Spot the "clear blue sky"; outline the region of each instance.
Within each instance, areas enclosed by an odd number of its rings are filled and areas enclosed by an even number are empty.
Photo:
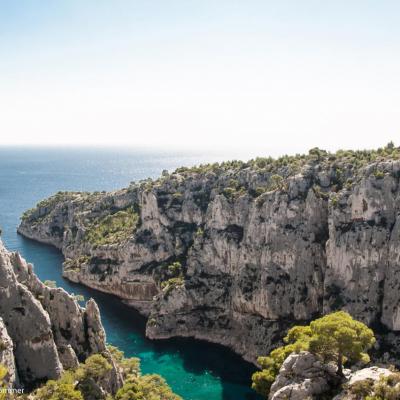
[[[315,146],[333,149],[340,147],[374,147],[392,140],[400,144],[400,44],[400,1],[342,0],[277,0],[273,1],[235,0],[128,1],[116,0],[0,0],[0,131],[3,144],[104,144],[174,147],[249,148],[277,153],[299,151]]]

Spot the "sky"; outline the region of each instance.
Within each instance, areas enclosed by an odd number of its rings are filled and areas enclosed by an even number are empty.
[[[0,0],[0,144],[5,145],[91,145],[223,150],[251,149],[255,152],[277,154],[301,152],[316,146],[331,150],[342,148],[369,148],[382,146],[391,140],[400,146],[400,2],[396,0],[301,0],[84,0]]]

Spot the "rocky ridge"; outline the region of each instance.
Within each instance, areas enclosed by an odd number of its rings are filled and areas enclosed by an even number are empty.
[[[251,361],[276,346],[289,325],[309,320],[336,309],[343,309],[383,334],[380,338],[380,353],[388,351],[387,357],[397,356],[400,325],[400,149],[389,145],[376,151],[327,153],[314,148],[309,155],[277,159],[257,159],[247,163],[233,162],[180,169],[155,181],[148,180],[132,184],[128,188],[109,193],[60,193],[42,202],[24,215],[18,231],[24,236],[56,246],[65,254],[64,276],[71,280],[115,295],[148,316],[147,335],[151,338],[168,338],[174,336],[190,336],[227,345]]]
[[[23,387],[30,389],[50,379],[56,379],[60,377],[64,369],[75,368],[80,361],[84,361],[88,356],[97,353],[101,353],[109,356],[105,341],[105,333],[101,323],[99,311],[97,305],[93,300],[89,300],[84,309],[80,307],[76,300],[63,289],[49,287],[42,283],[34,273],[32,265],[28,263],[17,253],[7,251],[0,240],[0,364],[4,365],[8,371],[6,382],[11,387]],[[118,385],[118,372],[114,369],[111,373],[110,380]]]
[[[272,386],[268,398],[270,400],[303,400],[307,399],[312,400],[328,399],[337,400],[351,400],[366,399],[368,391],[372,395],[374,383],[385,382],[381,380],[392,376],[397,380],[398,374],[386,368],[374,366],[353,371],[348,369],[344,370],[345,376],[342,380],[338,379],[336,372],[336,366],[331,364],[325,364],[315,355],[305,351],[296,354],[296,353],[291,354],[284,362],[275,381]],[[368,397],[376,399],[381,397]],[[399,398],[397,397],[387,397],[390,398]]]

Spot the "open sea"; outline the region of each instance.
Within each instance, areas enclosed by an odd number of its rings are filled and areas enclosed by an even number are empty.
[[[126,187],[130,182],[150,177],[158,177],[164,169],[171,170],[181,166],[189,166],[212,161],[222,161],[224,157],[206,154],[168,153],[170,152],[120,149],[58,148],[14,148],[0,147],[0,226],[2,230],[2,240],[9,250],[18,251],[30,262],[34,264],[36,274],[43,280],[52,280],[69,292],[82,295],[87,299],[92,297],[98,302],[107,336],[107,341],[123,350],[126,356],[133,356],[141,358],[141,368],[143,373],[156,373],[162,375],[175,392],[187,400],[260,400],[250,388],[251,375],[255,368],[230,351],[220,346],[187,339],[174,339],[166,341],[150,341],[144,337],[145,321],[134,309],[126,307],[116,298],[66,281],[61,275],[63,258],[62,254],[52,247],[36,243],[17,235],[16,230],[21,214],[27,209],[31,208],[39,201],[59,191],[107,191]]]

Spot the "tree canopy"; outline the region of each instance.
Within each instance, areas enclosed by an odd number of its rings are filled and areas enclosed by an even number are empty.
[[[109,345],[108,350],[123,376],[124,380],[124,384],[114,396],[110,393],[106,393],[102,385],[107,379],[107,375],[112,368],[110,362],[101,354],[96,354],[88,357],[84,363],[79,365],[77,369],[64,372],[62,376],[58,381],[50,380],[33,394],[35,400],[137,400],[182,400],[179,396],[175,395],[164,379],[157,375],[141,375],[139,358],[125,358],[122,352],[115,347]]]

